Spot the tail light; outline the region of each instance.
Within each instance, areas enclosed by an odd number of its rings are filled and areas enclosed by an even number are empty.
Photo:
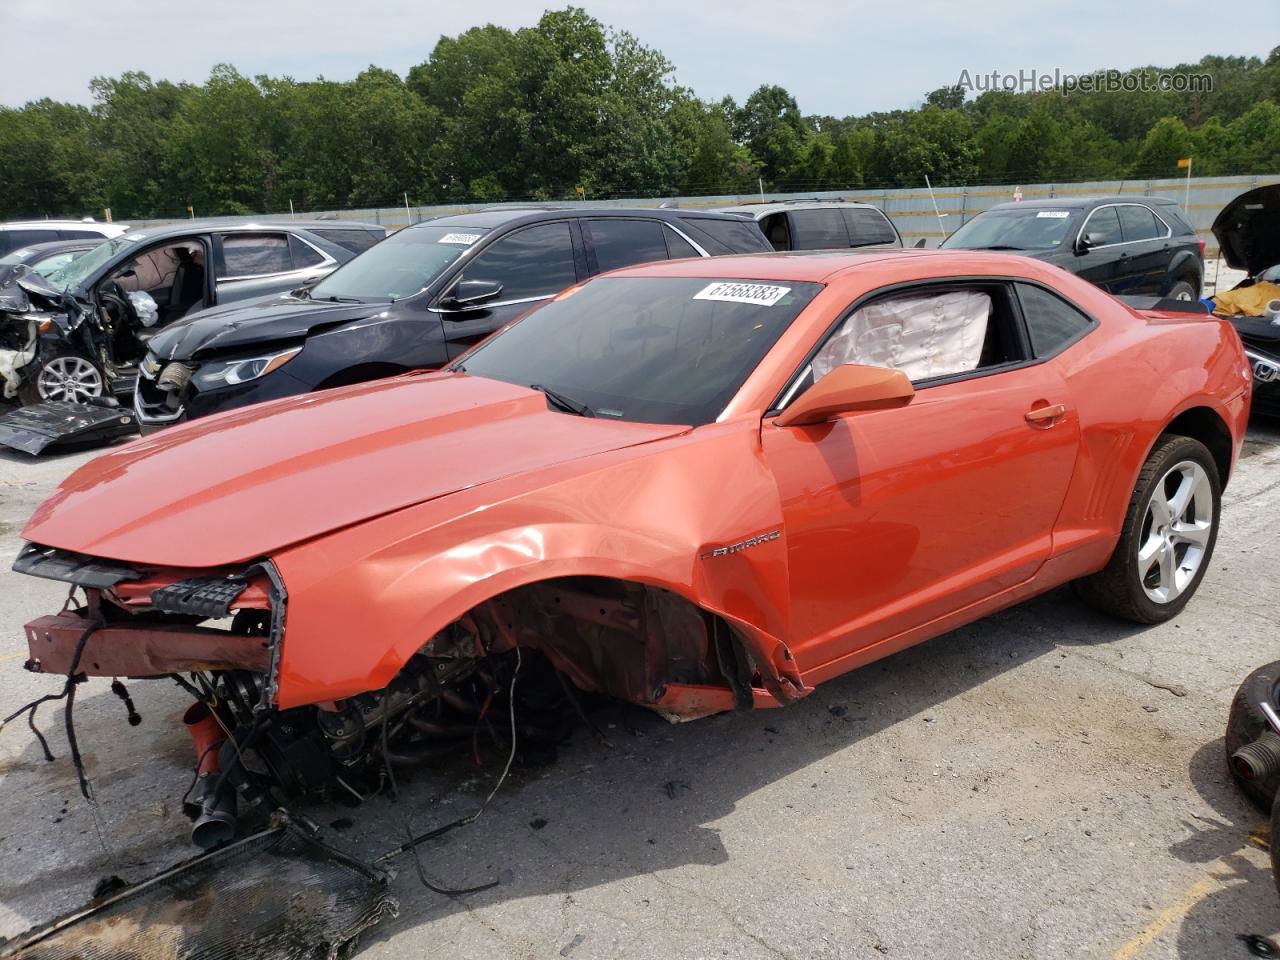
[[[1199,250],[1202,257],[1202,259],[1205,254],[1206,248],[1206,241],[1203,239],[1198,239]]]

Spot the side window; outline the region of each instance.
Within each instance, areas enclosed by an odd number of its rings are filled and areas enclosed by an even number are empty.
[[[598,268],[602,272],[634,264],[667,259],[667,245],[664,239],[661,225],[654,221],[607,218],[584,220],[590,235]]]
[[[1094,233],[1103,234],[1104,238],[1099,245],[1112,244],[1122,242],[1121,228],[1116,206],[1105,206],[1094,210],[1088,218],[1083,229],[1083,234]]]
[[[839,365],[853,363],[899,369],[914,381],[971,372],[982,365],[992,311],[992,295],[984,290],[949,290],[942,292],[884,297],[856,309],[813,358],[812,366],[815,382]]]
[[[60,239],[93,239],[102,240],[106,239],[103,235],[96,231],[73,229],[60,229],[58,232]]]
[[[1164,230],[1160,228],[1154,216],[1148,208],[1138,205],[1123,205],[1118,208],[1122,232],[1125,241],[1131,241],[1153,239],[1163,234]]]
[[[1055,295],[1041,288],[1027,284],[1018,284],[1018,294],[1031,342],[1034,355],[1039,358],[1049,355],[1080,337],[1092,327],[1090,318]]]
[[[786,251],[791,249],[786,212],[781,212],[768,215],[760,221],[760,227],[766,238],[775,251]]]
[[[481,252],[464,271],[463,279],[496,281],[504,286],[498,299],[502,302],[551,296],[577,281],[569,223],[561,221],[525,228],[503,237]]]
[[[700,257],[698,251],[686,240],[672,229],[668,227],[663,229],[669,258],[674,259]]]
[[[768,252],[771,248],[757,225],[751,221],[726,218],[722,219],[706,217],[680,217],[682,227],[711,254]]]
[[[788,213],[791,231],[791,249],[800,250],[849,248],[850,239],[841,210],[832,208],[794,210]]]
[[[0,255],[20,247],[55,241],[59,238],[56,230],[26,229],[19,230],[0,231]]]
[[[1019,322],[1013,292],[1009,284],[994,282],[966,286],[942,285],[928,291],[891,294],[871,300],[854,310],[824,342],[781,398],[782,408],[837,366],[853,363],[885,367],[902,371],[915,383],[1005,366],[1028,359],[1018,329]]]
[[[1180,235],[1195,235],[1196,231],[1190,224],[1177,206],[1171,205],[1162,205],[1159,209],[1157,216],[1166,222],[1171,229],[1173,234]],[[1161,227],[1161,235],[1165,228]]]
[[[851,240],[853,247],[877,244],[896,244],[900,242],[896,231],[885,215],[878,210],[863,208],[842,209]]]
[[[294,235],[289,235],[289,244],[292,260],[292,268],[297,270],[304,269],[324,263],[325,258],[318,250]]]
[[[284,273],[293,269],[287,234],[281,233],[238,233],[222,235],[222,256],[217,275],[218,279],[230,279]]]
[[[355,253],[359,253],[371,247],[385,237],[385,232],[381,234],[370,230],[317,228],[310,228],[310,232],[347,249]]]

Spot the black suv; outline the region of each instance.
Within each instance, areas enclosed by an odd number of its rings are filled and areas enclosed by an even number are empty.
[[[134,408],[143,431],[263,401],[444,364],[503,325],[567,287],[603,271],[656,260],[771,251],[769,244],[753,221],[713,213],[662,209],[506,209],[438,218],[399,231],[308,289],[193,315],[155,335],[139,372]]]
[[[946,249],[1003,250],[1022,253],[1066,269],[1116,295],[1154,296],[1197,301],[1202,286],[1204,245],[1174,200],[1157,197],[1106,196],[1038,200],[1000,204],[976,216],[940,244]]]

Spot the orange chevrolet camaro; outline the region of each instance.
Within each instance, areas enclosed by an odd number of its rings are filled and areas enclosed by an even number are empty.
[[[620,698],[679,719],[790,703],[829,678],[1069,581],[1088,603],[1146,624],[1174,617],[1193,595],[1212,557],[1223,490],[1240,449],[1250,402],[1251,372],[1233,328],[1209,315],[1135,310],[1073,275],[1031,259],[988,253],[893,250],[868,254],[772,255],[680,261],[628,268],[577,285],[439,370],[291,398],[210,418],[113,450],[74,472],[30,520],[15,570],[70,583],[73,603],[26,626],[31,670],[67,677],[173,677],[199,699],[188,715],[203,776],[215,778],[197,806],[208,844],[227,837],[226,784],[245,778],[288,790],[311,788],[434,756],[444,743],[514,721],[520,667],[576,706],[580,691]]]

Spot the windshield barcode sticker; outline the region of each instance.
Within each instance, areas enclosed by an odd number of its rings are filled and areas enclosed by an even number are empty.
[[[440,243],[444,243],[464,245],[472,245],[481,238],[482,234],[474,233],[447,233],[436,242]]]
[[[1047,218],[1060,219],[1069,217],[1069,211],[1054,211],[1040,211],[1036,213],[1037,218]]]
[[[790,291],[789,287],[736,282],[715,282],[702,289],[692,299],[713,301],[743,303],[767,306],[771,306],[775,304]]]

